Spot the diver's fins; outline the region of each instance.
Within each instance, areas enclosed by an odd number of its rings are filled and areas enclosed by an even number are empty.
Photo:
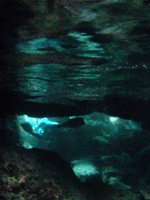
[[[39,133],[34,133],[32,128],[31,124],[30,124],[26,122],[27,123],[21,123],[22,128],[28,133],[36,137],[40,138],[43,137],[38,134]]]
[[[21,123],[22,128],[27,132],[30,132],[28,133],[33,132],[32,127],[29,123],[25,122],[27,123]]]
[[[74,118],[69,120],[68,121],[61,124],[57,125],[57,127],[64,127],[75,128],[85,125],[84,119],[81,117],[76,117],[78,118]]]

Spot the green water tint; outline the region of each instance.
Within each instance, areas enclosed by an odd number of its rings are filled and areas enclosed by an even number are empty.
[[[70,120],[76,117],[74,116],[70,117],[58,118],[36,118],[30,117],[26,115],[22,116],[18,116],[16,120],[18,135],[21,145],[25,148],[29,149],[33,148],[48,149],[58,153],[67,161],[72,168],[77,177],[84,181],[92,177],[97,176],[105,182],[113,185],[122,184],[122,187],[130,187],[130,183],[127,184],[124,180],[120,180],[120,173],[123,173],[126,167],[131,171],[132,161],[132,153],[127,153],[127,149],[131,147],[130,141],[127,146],[128,140],[133,140],[134,142],[142,130],[140,124],[131,120],[125,120],[118,117],[109,116],[105,114],[99,113],[93,113],[93,114],[82,116],[84,120],[85,124],[81,124],[81,126],[75,128],[70,126],[61,127],[58,125]],[[115,174],[114,175],[114,182],[112,179],[111,173]],[[28,129],[27,123],[32,128]],[[141,152],[141,149],[137,150]],[[122,145],[122,147],[118,146]]]

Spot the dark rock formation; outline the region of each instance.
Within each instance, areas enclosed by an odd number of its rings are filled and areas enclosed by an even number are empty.
[[[149,145],[148,147],[150,126],[149,127],[150,111],[150,75],[149,66],[150,62],[149,53],[149,35],[150,31],[149,22],[149,14],[150,12],[149,1],[145,0],[103,0],[99,1],[71,0],[44,0],[40,1],[30,0],[1,0],[0,5],[0,76],[0,111],[1,115],[0,130],[0,143],[11,147],[16,143],[18,136],[13,134],[18,127],[10,123],[10,130],[6,129],[8,120],[13,121],[16,115],[26,114],[36,117],[67,117],[74,116],[75,119],[62,124],[58,126],[58,130],[72,127],[72,129],[84,128],[85,122],[80,116],[84,116],[89,113],[100,112],[106,113],[110,115],[135,120],[141,122],[142,128],[146,130],[139,133],[130,140],[126,139],[122,140],[119,138],[111,141],[109,152],[125,151],[118,156],[114,155],[104,159],[104,163],[113,161],[120,162],[120,157],[126,162],[135,167],[137,171],[141,170],[141,174],[135,173],[126,170],[123,175],[111,168],[108,169],[106,179],[113,175],[123,176],[127,183],[131,180],[127,174],[132,174],[132,181],[136,177],[146,176],[144,169],[139,163],[146,162],[149,166]],[[7,180],[0,179],[0,190],[6,191],[1,194],[0,199],[9,199],[5,193],[11,194],[14,199],[20,198],[16,196],[22,192],[26,195],[22,198],[27,199],[26,194],[38,192],[41,199],[47,198],[46,194],[52,195],[50,199],[62,199],[61,195],[54,194],[58,188],[57,183],[47,182],[41,184],[50,187],[43,190],[41,185],[31,189],[27,184],[35,184],[36,180],[31,180],[27,178],[27,183],[25,177],[20,177],[25,163],[15,156],[15,153],[7,152],[4,156],[4,161],[1,169],[3,174],[7,176]],[[149,198],[149,194],[142,193],[138,196],[129,191],[127,199]],[[49,152],[37,153],[37,150],[31,150],[31,154],[46,158],[55,161],[55,158],[49,158]],[[95,190],[99,191],[98,184],[103,188],[103,183],[91,181],[92,185],[91,189],[93,194]],[[99,151],[103,149],[96,144],[101,142],[99,138],[92,142],[91,148],[95,147]],[[24,131],[30,132],[34,137],[33,128],[24,123]],[[20,150],[15,150],[20,157],[20,152],[27,158],[27,151]],[[10,155],[22,165],[20,166],[16,165],[15,162],[10,162]],[[125,199],[125,194],[119,193],[117,199]],[[25,175],[30,171],[29,166],[25,167]],[[112,179],[111,181],[119,185],[118,179]],[[130,155],[133,160],[130,164],[129,159]],[[101,198],[94,196],[94,200]],[[42,166],[38,172],[45,168]],[[83,150],[87,152],[87,147]],[[42,179],[38,177],[38,182]],[[130,154],[129,158],[126,154]],[[35,159],[31,156],[31,160]],[[17,175],[18,168],[20,170]]]

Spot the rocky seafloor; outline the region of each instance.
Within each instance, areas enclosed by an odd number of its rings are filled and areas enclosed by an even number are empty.
[[[65,199],[63,200],[80,199],[87,199],[81,193],[75,186],[74,182],[74,178],[70,171],[60,158],[50,153],[37,150],[30,151],[18,148],[10,148],[2,147],[0,150],[1,157],[0,172],[1,175],[0,180],[0,199],[15,200],[58,200]],[[66,170],[66,173],[63,172]]]
[[[31,149],[33,150],[28,150],[17,147],[7,147],[2,145],[0,148],[0,200],[97,200],[149,200],[150,198],[150,189],[146,188],[140,191],[136,190],[121,190],[116,188],[112,188],[107,185],[105,185],[99,180],[90,180],[86,182],[82,183],[75,177],[73,173],[70,169],[60,157],[55,153],[43,150]]]

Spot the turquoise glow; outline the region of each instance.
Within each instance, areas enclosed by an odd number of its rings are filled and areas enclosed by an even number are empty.
[[[76,176],[81,179],[81,181],[85,182],[84,181],[89,177],[92,176],[96,176],[100,174],[99,171],[93,163],[88,160],[75,160],[71,162],[72,168]]]
[[[58,122],[54,121],[51,120],[45,117],[43,118],[39,118],[29,117],[28,115],[24,115],[20,117],[21,121],[27,123],[29,123],[32,127],[33,132],[38,134],[42,136],[45,132],[44,130],[45,126],[50,125],[58,125]]]
[[[35,39],[21,42],[16,46],[17,50],[21,53],[30,54],[41,54],[41,55],[49,53],[50,49],[53,50],[57,50],[55,51],[62,52],[64,50],[61,46],[58,41],[54,39],[44,38],[37,38],[39,39]]]
[[[105,52],[101,44],[98,43],[93,41],[92,38],[92,36],[85,33],[71,32],[67,35],[72,38],[73,38],[81,44],[75,48],[69,50],[72,54],[73,52],[77,55],[82,57],[95,58],[102,58],[106,57]]]

